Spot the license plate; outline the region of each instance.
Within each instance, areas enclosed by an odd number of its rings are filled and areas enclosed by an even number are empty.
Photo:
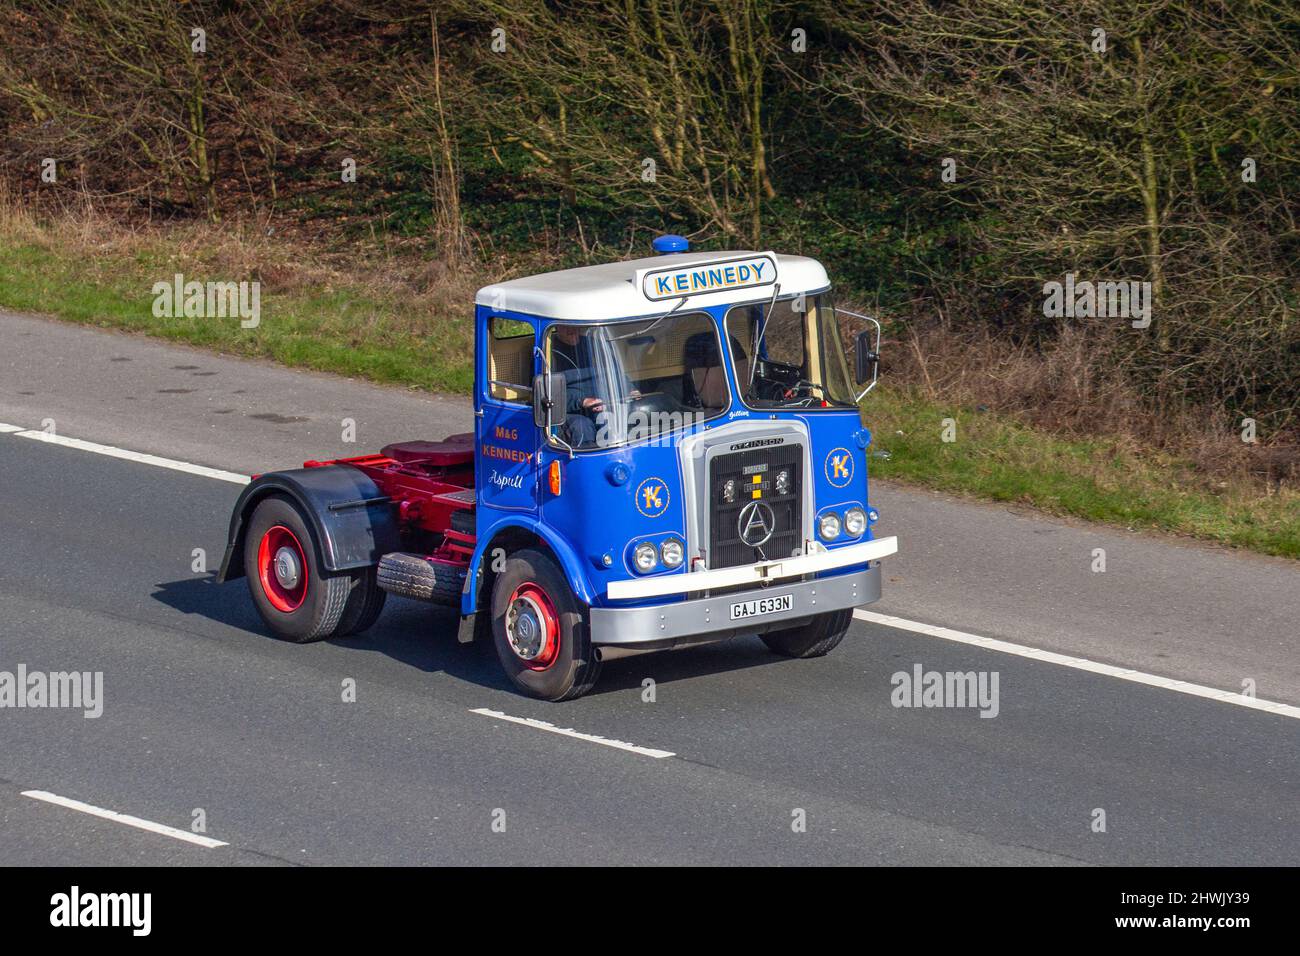
[[[792,610],[793,604],[792,594],[787,593],[748,601],[731,604],[730,613],[730,620],[746,619],[779,612]]]

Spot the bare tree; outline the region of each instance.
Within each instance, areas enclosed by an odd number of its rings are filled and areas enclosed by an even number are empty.
[[[758,243],[762,224],[762,202],[776,194],[768,172],[765,143],[767,86],[774,71],[773,16],[784,5],[778,0],[733,0],[705,5],[685,0],[574,0],[558,5],[535,0],[489,0],[461,11],[481,24],[477,80],[494,95],[480,102],[483,118],[535,159],[538,173],[573,198],[580,192],[673,216],[685,209],[700,230]]]
[[[1105,279],[1144,279],[1154,291],[1154,337],[1129,335],[1117,359],[1140,369],[1162,390],[1202,399],[1252,401],[1271,389],[1270,408],[1256,411],[1282,426],[1296,419],[1295,393],[1283,394],[1297,339],[1295,270],[1284,265],[1286,249],[1295,249],[1294,200],[1300,67],[1296,7],[1269,2],[1209,3],[1186,0],[954,0],[950,2],[849,0],[834,9],[840,24],[861,48],[827,81],[831,90],[856,102],[868,123],[906,138],[934,162],[936,186],[972,208],[988,283],[1025,290],[1071,271]],[[938,174],[945,160],[956,181],[946,184]]]

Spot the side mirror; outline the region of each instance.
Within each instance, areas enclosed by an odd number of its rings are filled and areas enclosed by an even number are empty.
[[[872,330],[864,330],[857,335],[855,345],[855,376],[857,384],[862,384],[876,379],[879,369],[879,354],[873,346]]]
[[[567,422],[566,382],[563,373],[544,373],[535,376],[533,386],[533,402],[534,420],[537,427],[545,429]]]

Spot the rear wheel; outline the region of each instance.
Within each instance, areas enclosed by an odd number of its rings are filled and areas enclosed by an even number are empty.
[[[768,632],[760,635],[765,644],[775,653],[794,658],[812,658],[825,655],[841,642],[852,621],[853,608],[818,615],[806,624],[799,627]]]
[[[594,685],[599,669],[590,641],[585,609],[573,594],[560,567],[544,552],[527,548],[511,557],[494,580],[491,605],[494,645],[506,675],[522,692],[540,699],[559,701],[580,697]]]
[[[317,556],[318,548],[307,522],[296,506],[286,498],[275,496],[262,500],[254,510],[247,527],[244,548],[244,566],[252,598],[266,624],[279,637],[299,644],[324,639],[336,633],[354,589],[352,576],[324,573]]]
[[[342,616],[335,632],[336,636],[346,636],[362,632],[368,629],[375,623],[385,604],[387,593],[378,586],[375,567],[365,569],[353,577],[352,589],[347,599]]]

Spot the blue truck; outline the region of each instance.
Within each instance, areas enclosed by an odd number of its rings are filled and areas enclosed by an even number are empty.
[[[880,327],[876,320],[834,309],[827,272],[814,259],[766,252],[692,252],[682,236],[660,236],[652,257],[546,273],[486,286],[476,296],[474,431],[440,440],[391,443],[376,453],[257,475],[235,504],[220,581],[246,576],[253,601],[273,634],[298,643],[357,633],[374,624],[389,594],[446,606],[459,613],[459,640],[491,640],[509,680],[527,695],[549,700],[573,699],[593,687],[603,660],[756,634],[778,655],[815,658],[835,648],[851,624],[853,610],[880,598],[881,560],[897,551],[897,538],[874,536],[866,468],[871,438],[859,406],[878,378]],[[861,324],[846,353],[842,318]]]

